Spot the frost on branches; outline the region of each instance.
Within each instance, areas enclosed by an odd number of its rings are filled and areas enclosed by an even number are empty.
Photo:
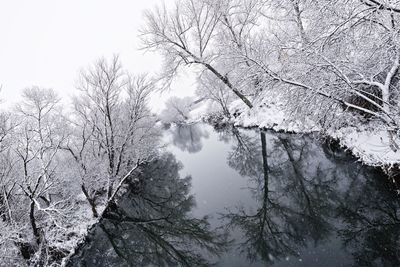
[[[198,95],[219,107],[216,112],[242,126],[257,126],[295,131],[309,131],[318,130],[339,138],[346,135],[340,133],[353,126],[363,139],[369,135],[367,142],[372,144],[362,148],[346,139],[341,143],[370,155],[367,164],[382,165],[387,160],[391,163],[400,163],[399,69],[400,65],[400,0],[327,1],[291,0],[268,1],[262,0],[223,0],[219,1],[197,0],[176,0],[174,6],[163,6],[148,12],[141,36],[145,50],[157,50],[164,55],[165,67],[160,75],[164,85],[168,85],[181,68],[191,68],[198,78]],[[373,147],[385,147],[376,154]],[[387,150],[393,151],[385,156]]]
[[[85,235],[87,229],[110,203],[116,200],[116,196],[123,188],[125,180],[130,179],[141,163],[151,160],[158,148],[160,132],[156,125],[156,119],[146,106],[150,94],[154,89],[153,83],[145,76],[133,76],[123,70],[116,56],[109,62],[102,58],[80,74],[79,93],[75,98],[71,110],[68,114],[53,90],[36,87],[23,90],[22,100],[11,113],[1,113],[0,118],[0,249],[1,266],[58,266],[62,261]]]

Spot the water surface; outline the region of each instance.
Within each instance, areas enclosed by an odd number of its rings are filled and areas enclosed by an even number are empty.
[[[72,259],[71,266],[206,266],[212,264],[222,266],[400,266],[400,201],[379,171],[363,166],[347,153],[312,136],[241,130],[229,127],[217,130],[208,125],[199,124],[181,127],[171,127],[164,136],[168,146],[158,159],[146,165],[139,175],[139,182],[131,182],[129,190],[116,206],[109,210],[103,219],[89,236],[88,241]]]

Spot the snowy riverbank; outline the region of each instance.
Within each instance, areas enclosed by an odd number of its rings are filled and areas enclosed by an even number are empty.
[[[234,117],[224,122],[231,123],[238,127],[268,129],[284,132],[303,133],[319,132],[333,139],[337,140],[342,147],[350,152],[355,156],[365,165],[376,167],[383,167],[388,168],[400,166],[400,150],[395,151],[391,148],[391,144],[388,132],[380,122],[370,122],[366,124],[357,123],[357,127],[349,125],[340,127],[332,127],[324,130],[310,118],[288,119],[287,111],[285,109],[285,105],[273,102],[268,103],[262,102],[262,104],[256,105],[251,110],[239,101],[234,101],[229,107],[231,113]],[[201,117],[207,117],[210,113],[211,108],[204,108],[207,104],[192,111],[190,115],[190,121],[199,121]],[[400,145],[400,138],[394,141]]]
[[[370,166],[392,166],[400,164],[400,150],[395,151],[391,148],[389,136],[388,132],[377,123],[369,123],[371,124],[354,127],[348,126],[337,129],[329,129],[323,132],[330,137],[339,141],[340,145],[347,150],[349,150],[363,163]],[[245,127],[258,127],[264,129],[272,129],[278,131],[301,133],[320,132],[321,130],[316,123],[309,119],[298,120],[294,119],[289,120],[285,119],[285,113],[284,106],[273,103],[255,107],[250,111],[244,106],[237,102],[231,106],[231,111],[238,115],[230,121],[236,126]],[[394,140],[399,144],[400,140]]]

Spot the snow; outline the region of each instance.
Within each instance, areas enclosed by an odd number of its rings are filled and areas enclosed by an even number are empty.
[[[74,228],[73,226],[72,232],[76,234],[67,241],[63,240],[59,247],[68,250],[69,254],[65,257],[62,260],[61,266],[66,266],[71,256],[75,254],[76,250],[81,244],[85,242],[87,235],[88,237],[89,230],[99,222],[102,217],[104,211],[106,207],[105,205],[98,205],[96,208],[99,213],[99,218],[94,218],[90,209],[89,205],[81,205],[79,211],[77,211],[76,216],[77,221],[73,222]]]
[[[392,166],[396,164],[400,164],[400,150],[394,151],[391,147],[388,133],[385,126],[376,122],[365,125],[353,126],[348,126],[337,129],[335,128],[327,130],[323,133],[334,139],[337,139],[342,147],[350,151],[364,164],[372,166]],[[242,127],[258,127],[262,129],[271,129],[277,131],[300,133],[320,132],[321,128],[315,122],[308,118],[304,119],[290,119],[285,106],[282,101],[269,102],[264,99],[261,104],[257,103],[251,110],[247,107],[239,100],[233,102],[230,106],[230,112],[236,116],[231,121],[235,126]],[[400,145],[400,139],[394,141]]]
[[[307,133],[317,131],[319,130],[318,126],[310,119],[302,120],[288,120],[284,118],[286,117],[283,104],[280,105],[275,102],[261,104],[254,107],[250,110],[245,106],[240,103],[240,100],[233,102],[230,111],[233,114],[238,113],[240,115],[233,119],[234,125],[244,127],[256,127],[263,128],[272,129],[276,131],[293,132],[298,132]]]
[[[400,163],[400,151],[394,151],[390,146],[389,134],[384,130],[362,129],[361,130],[354,127],[346,127],[330,133],[330,136],[339,140],[341,145],[347,148],[365,164],[373,166],[392,165]]]
[[[211,102],[206,100],[203,100],[203,103],[199,105],[194,106],[190,112],[189,115],[189,123],[193,123],[201,121],[202,116],[210,111],[210,108]]]

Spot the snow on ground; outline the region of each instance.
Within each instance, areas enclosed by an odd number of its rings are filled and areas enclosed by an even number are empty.
[[[71,256],[73,256],[80,245],[84,243],[88,235],[88,231],[96,224],[99,222],[102,217],[103,213],[105,209],[105,205],[98,205],[96,208],[99,214],[98,218],[94,218],[92,215],[92,211],[87,203],[83,203],[81,202],[79,206],[79,211],[77,211],[76,218],[72,218],[76,220],[73,224],[74,226],[73,230],[74,234],[72,238],[67,241],[63,240],[59,247],[68,251],[70,253],[62,259],[61,267],[66,266]],[[78,199],[83,197],[79,196],[78,195]]]
[[[312,121],[308,119],[304,120],[289,120],[285,119],[284,106],[273,102],[272,103],[257,105],[250,110],[245,106],[240,103],[242,101],[235,101],[231,106],[230,112],[233,114],[237,113],[239,115],[233,119],[234,125],[244,127],[255,127],[272,129],[276,131],[295,132],[309,133],[310,132],[318,131],[319,127]]]
[[[340,141],[340,144],[348,149],[364,163],[368,165],[374,166],[389,165],[400,164],[400,150],[395,151],[391,148],[390,143],[389,135],[386,130],[358,129],[354,127],[346,127],[329,133],[330,136]],[[396,140],[396,143],[400,143],[400,140]]]

